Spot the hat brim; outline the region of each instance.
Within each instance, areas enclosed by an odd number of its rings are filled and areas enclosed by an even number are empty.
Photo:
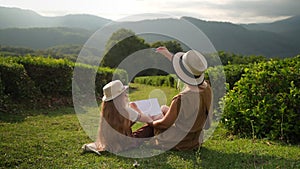
[[[109,97],[103,96],[102,101],[108,101],[112,100],[120,95],[130,87],[128,86],[124,86],[124,88],[119,92],[113,96]]]
[[[190,85],[198,85],[202,83],[204,79],[204,73],[201,74],[200,77],[197,78],[193,77],[190,76],[185,73],[184,72],[181,67],[180,64],[181,60],[180,62],[180,57],[186,53],[180,52],[179,52],[175,54],[172,59],[172,64],[176,74],[180,80],[181,80],[185,83],[189,84]]]

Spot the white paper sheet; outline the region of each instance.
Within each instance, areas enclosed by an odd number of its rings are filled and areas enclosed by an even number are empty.
[[[150,98],[152,99],[142,100],[134,101],[140,110],[144,113],[150,116],[154,116],[162,113],[161,112],[160,106],[158,102],[157,98]]]

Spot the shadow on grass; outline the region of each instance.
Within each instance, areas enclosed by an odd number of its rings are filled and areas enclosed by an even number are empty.
[[[13,109],[4,111],[0,111],[0,122],[11,123],[16,123],[23,122],[27,117],[32,116],[43,115],[52,117],[59,116],[67,114],[74,114],[75,112],[73,107],[69,106],[64,106],[62,107],[55,107],[44,109],[24,109],[21,107],[16,107]]]
[[[134,92],[139,91],[138,87],[129,86],[129,89],[130,93]]]
[[[108,152],[102,152],[101,158],[117,158],[121,164],[127,164],[133,166],[137,164],[138,168],[176,168],[214,168],[218,169],[220,168],[224,169],[257,168],[300,168],[300,162],[296,160],[292,160],[273,156],[263,155],[258,155],[258,153],[254,151],[254,152],[248,154],[246,153],[227,153],[209,149],[203,147],[200,151],[168,151],[162,154],[153,157],[136,159],[132,158],[120,157]]]
[[[258,155],[258,151],[256,150],[249,154],[245,153],[226,153],[214,150],[209,149],[202,147],[200,153],[201,163],[201,167],[206,168],[261,168],[299,168],[300,166],[300,162],[296,160],[292,160],[279,157],[264,155]]]
[[[14,104],[7,106],[10,108],[4,108],[6,109],[0,107],[0,122],[13,123],[23,122],[26,117],[31,116],[43,115],[50,116],[58,116],[67,114],[71,114],[75,113],[74,108],[69,102],[67,107],[66,105],[63,106],[49,106],[51,107],[44,106],[48,104],[39,105],[39,108],[34,108],[25,104]],[[139,91],[140,90],[136,87],[130,87],[130,93]],[[82,112],[86,112],[86,110],[82,109]]]

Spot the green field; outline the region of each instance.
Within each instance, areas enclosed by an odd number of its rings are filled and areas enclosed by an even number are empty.
[[[106,152],[99,156],[92,153],[82,153],[81,146],[85,143],[92,142],[83,130],[72,107],[57,107],[59,108],[32,110],[22,110],[16,109],[10,112],[0,112],[0,168],[133,168],[134,163],[140,165],[136,168],[240,168],[300,168],[300,146],[266,140],[254,139],[246,139],[231,135],[220,125],[215,131],[208,141],[205,142],[200,150],[196,151],[186,151],[182,152],[174,151],[170,151],[150,158],[138,159],[128,158],[122,157]],[[170,103],[170,100],[177,91],[171,88],[155,87],[135,84],[131,86],[130,95],[131,100],[145,99],[149,97],[155,97],[156,94],[163,93],[166,97],[162,97],[160,102]]]

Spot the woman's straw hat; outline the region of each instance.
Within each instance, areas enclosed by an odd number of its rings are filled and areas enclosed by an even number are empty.
[[[128,89],[128,86],[124,86],[120,80],[116,80],[112,81],[107,84],[103,87],[103,91],[104,97],[103,95],[102,101],[109,101],[115,98],[121,94],[127,89]]]
[[[178,77],[184,82],[191,85],[198,85],[204,82],[204,72],[207,68],[207,62],[205,58],[202,54],[195,50],[189,50],[189,51],[185,53],[181,52],[176,53],[173,57],[172,61],[174,69]]]

